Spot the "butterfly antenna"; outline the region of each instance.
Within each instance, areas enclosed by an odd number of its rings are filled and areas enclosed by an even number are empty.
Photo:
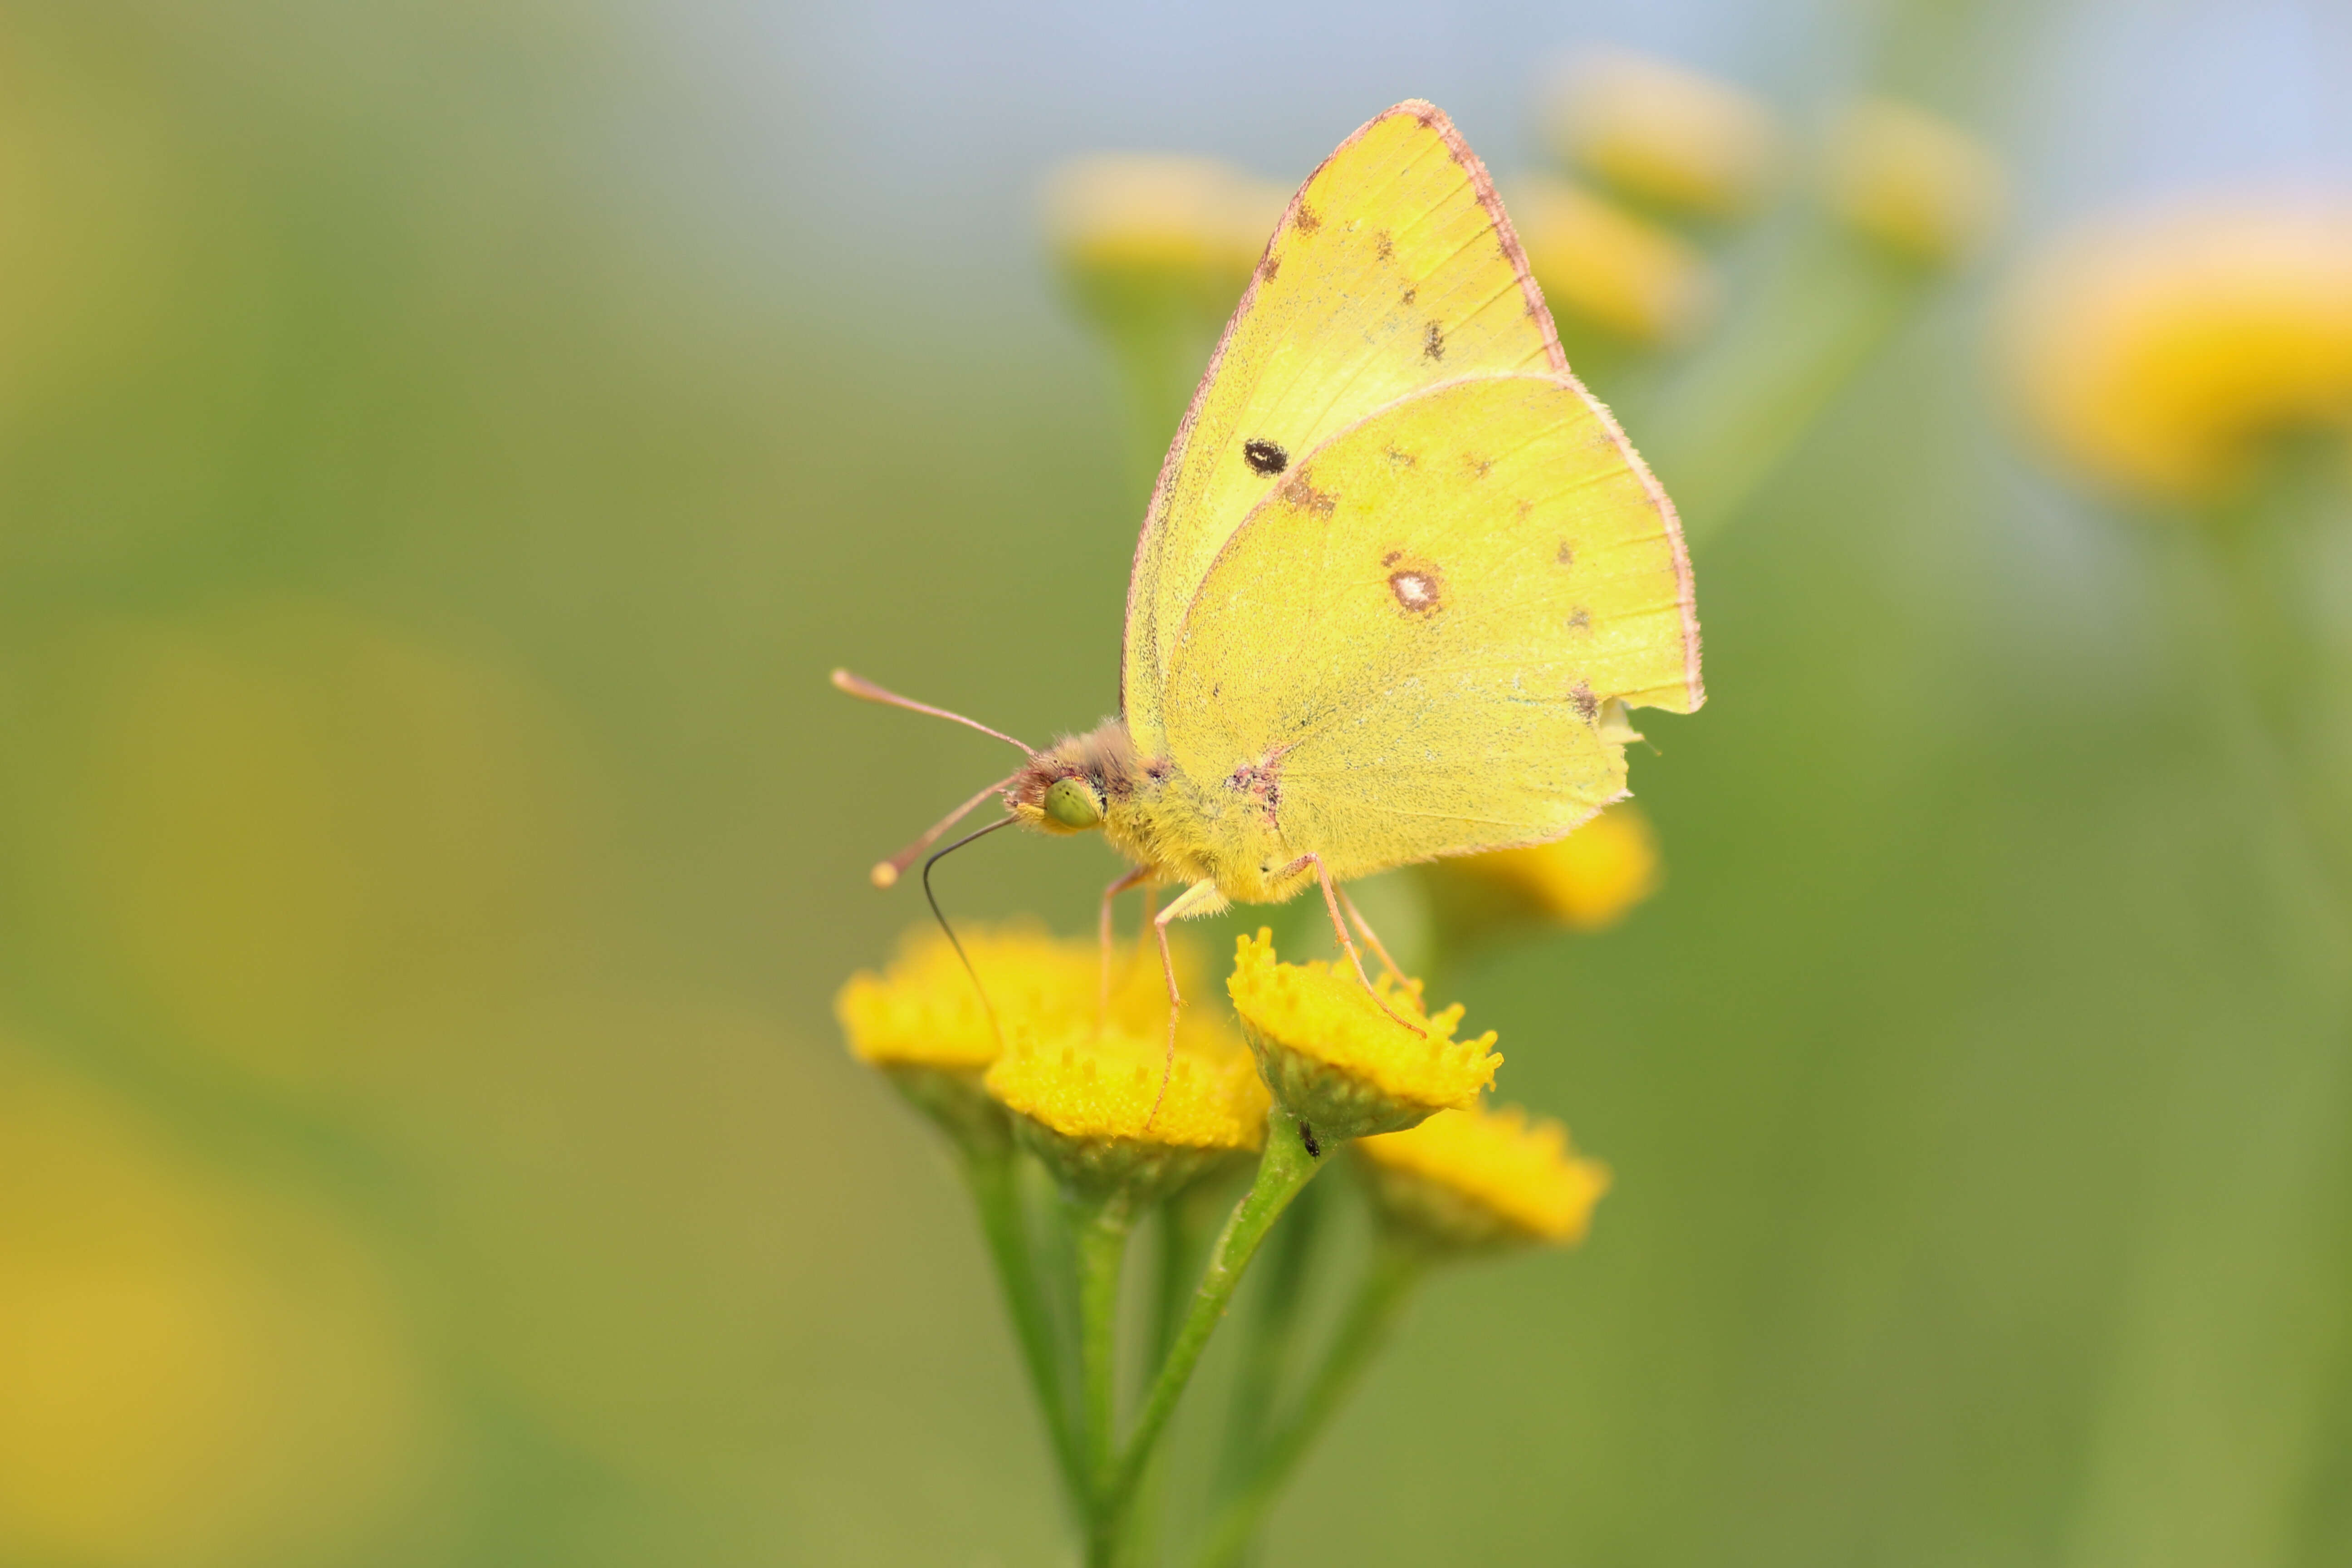
[[[985,836],[1013,825],[1018,819],[1009,816],[968,835],[929,857],[924,865],[920,881],[931,911],[972,982],[1001,1051],[1005,1048],[1004,1036],[996,1015],[972,963],[940,905],[931,884],[931,870],[940,859]]]
[[[1021,775],[1018,772],[986,786],[953,810],[892,858],[877,863],[870,869],[870,879],[877,889],[887,889],[895,885],[908,867],[950,827],[993,795],[1009,788]]]
[[[831,672],[831,683],[843,692],[861,700],[950,720],[1019,748],[1025,755],[1034,754],[1034,750],[1023,742],[962,715],[915,700],[893,692],[843,668],[836,668]]]

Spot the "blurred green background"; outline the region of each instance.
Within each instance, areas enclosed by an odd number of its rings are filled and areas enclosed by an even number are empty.
[[[1118,379],[1056,295],[1034,210],[1045,166],[1108,145],[1217,153],[1291,185],[1355,124],[1404,95],[1435,98],[1501,173],[1531,163],[1538,62],[1594,38],[1640,45],[1746,82],[1797,117],[1861,84],[1895,89],[1979,129],[2011,165],[2009,233],[1899,331],[1696,559],[1712,701],[1633,763],[1669,867],[1665,892],[1611,933],[1523,943],[1458,977],[1475,1025],[1501,1030],[1507,1095],[1563,1117],[1619,1176],[1586,1248],[1450,1275],[1429,1294],[1276,1522],[1276,1561],[2307,1565],[2352,1562],[2352,1089],[2344,930],[2278,816],[2215,733],[2209,646],[2180,622],[2167,531],[2086,503],[2019,456],[1986,325],[2011,259],[2086,211],[2189,186],[2352,177],[2352,23],[2321,5],[1774,5],[806,9],[760,4],[17,0],[0,7],[0,1561],[15,1568],[158,1564],[1043,1563],[1067,1560],[1045,1458],[974,1234],[929,1133],[840,1049],[829,998],[919,911],[864,870],[1003,764],[992,742],[831,693],[834,663],[1036,740],[1111,710],[1126,571],[1142,497]],[[951,908],[1084,928],[1110,863],[1100,845],[997,838],[944,870]],[[2340,543],[2315,568],[2341,677],[2352,557]],[[1655,454],[1671,489],[1711,482],[1667,444]]]

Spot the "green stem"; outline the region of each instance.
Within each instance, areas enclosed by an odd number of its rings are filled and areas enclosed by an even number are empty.
[[[1150,1366],[1156,1368],[1164,1361],[1191,1294],[1200,1260],[1221,1211],[1217,1190],[1224,1184],[1213,1175],[1201,1179],[1161,1204],[1156,1277],[1147,1343]],[[1132,1563],[1150,1563],[1146,1544],[1157,1540],[1165,1490],[1166,1464],[1157,1461],[1148,1466],[1129,1509],[1123,1530],[1123,1544]]]
[[[1108,1476],[1116,1455],[1118,1327],[1120,1282],[1131,1224],[1132,1206],[1121,1197],[1115,1197],[1080,1208],[1074,1217],[1078,1268],[1081,1387],[1081,1429],[1084,1435],[1086,1469],[1097,1497]]]
[[[1299,1125],[1277,1106],[1268,1111],[1267,1142],[1254,1184],[1232,1213],[1213,1250],[1212,1258],[1109,1481],[1097,1499],[1097,1527],[1115,1536],[1153,1450],[1253,1257],[1277,1218],[1323,1163],[1306,1150]]]
[[[1220,1510],[1199,1560],[1200,1568],[1231,1568],[1247,1551],[1265,1516],[1304,1456],[1343,1404],[1390,1333],[1428,1266],[1428,1254],[1385,1239],[1378,1245],[1357,1295],[1296,1413],[1265,1447],[1248,1486]]]
[[[1036,1401],[1046,1423],[1049,1439],[1067,1500],[1074,1510],[1085,1514],[1090,1490],[1062,1373],[1062,1363],[1046,1304],[1039,1286],[1019,1184],[1018,1156],[1010,1145],[970,1150],[962,1165]]]
[[[1221,1498],[1238,1494],[1255,1470],[1266,1422],[1290,1362],[1300,1314],[1306,1269],[1319,1226],[1320,1188],[1303,1193],[1288,1219],[1270,1239],[1251,1312],[1244,1324],[1216,1489]]]

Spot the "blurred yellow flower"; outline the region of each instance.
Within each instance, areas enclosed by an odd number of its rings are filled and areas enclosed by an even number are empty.
[[[1364,1156],[1375,1200],[1385,1220],[1425,1242],[1457,1248],[1533,1242],[1572,1244],[1585,1236],[1592,1209],[1612,1184],[1607,1166],[1572,1153],[1565,1126],[1549,1119],[1532,1121],[1517,1107],[1442,1110],[1412,1129],[1363,1139],[1357,1146]]]
[[[1709,265],[1696,248],[1668,230],[1568,182],[1539,177],[1514,191],[1510,207],[1534,273],[1550,308],[1641,343],[1685,338],[1706,321],[1715,302],[1715,283]]]
[[[184,616],[100,619],[58,648],[58,710],[73,714],[71,743],[56,746],[59,873],[96,917],[71,931],[93,980],[142,1009],[182,1052],[199,1053],[278,1091],[375,1093],[413,1067],[416,1041],[450,1037],[465,1020],[527,995],[543,974],[540,961],[593,910],[579,849],[588,782],[560,712],[516,674],[347,607],[320,601],[257,600]]]
[[[1839,123],[1829,150],[1825,194],[1833,211],[1858,232],[1911,259],[1937,266],[1955,261],[1979,245],[1997,224],[2005,195],[2002,170],[1988,148],[1967,131],[1911,104],[1874,98],[1853,106]]]
[[[435,1461],[431,1386],[399,1316],[397,1289],[365,1248],[328,1216],[283,1194],[227,1179],[173,1148],[136,1114],[0,1040],[0,1563],[145,1565],[340,1562],[380,1543],[419,1502]]]
[[[1262,1144],[1269,1099],[1248,1052],[1228,1029],[1199,1030],[1185,1039],[1169,1064],[1163,1029],[1146,1033],[1116,1027],[1098,1029],[1089,1021],[1035,1035],[1025,1028],[1013,1033],[1008,1049],[986,1072],[988,1093],[1019,1118],[1018,1130],[1063,1180],[1085,1188],[1121,1187],[1147,1196],[1170,1190],[1228,1155],[1254,1151]]]
[[[2352,196],[2218,199],[2106,220],[2062,241],[2023,277],[2011,302],[2006,337],[2023,407],[2052,447],[2100,482],[2153,499],[2212,500],[2245,482],[2273,439],[2300,430],[2352,432]]]
[[[1087,315],[1115,327],[1139,312],[1190,311],[1213,329],[1233,310],[1287,202],[1287,192],[1212,159],[1167,154],[1098,154],[1068,162],[1050,174],[1042,195],[1047,237]]]
[[[1309,1124],[1319,1141],[1343,1140],[1413,1125],[1439,1109],[1472,1104],[1504,1059],[1492,1052],[1494,1031],[1466,1041],[1453,1037],[1464,1013],[1458,1005],[1429,1016],[1417,995],[1381,975],[1377,982],[1381,999],[1424,1031],[1418,1035],[1386,1014],[1346,963],[1278,963],[1268,929],[1240,938],[1228,989],[1263,1075],[1285,1110]]]
[[[1477,925],[1529,921],[1555,922],[1585,931],[1611,927],[1656,891],[1661,880],[1661,863],[1654,829],[1644,814],[1628,801],[1609,807],[1564,838],[1546,844],[1434,862],[1430,873],[1444,885],[1449,912]]]
[[[1545,132],[1549,145],[1564,165],[1584,169],[1638,199],[1717,219],[1742,216],[1759,205],[1773,181],[1780,157],[1780,133],[1773,113],[1756,97],[1727,83],[1664,60],[1628,51],[1610,49],[1589,52],[1568,62],[1547,95]]]

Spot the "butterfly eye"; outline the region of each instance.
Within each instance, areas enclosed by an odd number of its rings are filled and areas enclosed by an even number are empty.
[[[1055,781],[1045,792],[1042,807],[1048,818],[1066,828],[1080,830],[1096,826],[1102,820],[1102,797],[1087,782],[1076,777],[1065,777]]]

